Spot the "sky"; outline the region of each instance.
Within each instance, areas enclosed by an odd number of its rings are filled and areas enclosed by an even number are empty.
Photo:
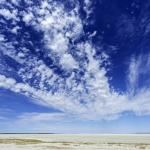
[[[92,133],[150,133],[150,36],[150,0],[64,0],[1,0],[0,3],[0,133]]]

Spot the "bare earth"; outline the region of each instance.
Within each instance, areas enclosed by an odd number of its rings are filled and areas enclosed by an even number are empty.
[[[116,135],[110,134],[101,134],[103,135],[97,134],[67,134],[16,134],[0,134],[0,150],[150,150],[150,136],[149,134],[145,135],[144,134],[136,135],[132,134],[124,135],[114,134]]]

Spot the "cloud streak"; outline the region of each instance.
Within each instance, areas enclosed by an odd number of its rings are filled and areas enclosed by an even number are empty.
[[[128,81],[128,88],[130,92],[130,94],[134,95],[138,93],[142,86],[142,88],[150,88],[147,85],[149,84],[144,83],[144,81],[149,82],[149,78],[148,77],[150,73],[149,64],[150,66],[150,54],[143,54],[139,55],[138,57],[132,56],[129,64]]]

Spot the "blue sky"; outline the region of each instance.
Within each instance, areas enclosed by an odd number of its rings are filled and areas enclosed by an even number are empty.
[[[64,133],[141,133],[150,132],[150,77],[150,49],[150,19],[149,15],[150,11],[150,2],[147,0],[139,1],[141,0],[113,0],[84,0],[80,1],[76,0],[67,1],[55,0],[38,0],[34,1],[26,0],[2,0],[0,3],[0,132],[41,132]]]

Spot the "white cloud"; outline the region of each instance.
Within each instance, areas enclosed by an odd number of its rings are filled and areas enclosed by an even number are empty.
[[[84,11],[85,11],[87,16],[85,17],[89,18],[91,15],[93,11],[92,6],[92,1],[90,0],[84,0]]]
[[[141,75],[143,75],[150,74],[149,64],[150,60],[149,54],[146,55],[146,54],[142,55],[141,55],[137,57],[132,57],[130,62],[129,65],[128,81],[128,88],[131,95],[133,95],[137,93],[138,91],[139,93],[139,83]],[[147,86],[146,84],[145,86]]]
[[[92,88],[88,95],[84,96],[86,97],[80,97],[86,99],[85,104],[81,104],[78,100],[80,100],[80,98],[78,97],[74,98],[71,96],[64,93],[55,93],[54,95],[49,92],[45,91],[37,90],[33,88],[28,85],[21,83],[16,83],[15,79],[5,78],[7,77],[1,75],[0,78],[0,87],[3,87],[12,90],[12,91],[22,93],[28,96],[32,96],[33,100],[33,102],[35,102],[39,104],[44,105],[48,107],[53,107],[62,111],[70,115],[75,115],[77,118],[97,120],[102,119],[107,119],[105,120],[113,119],[120,116],[122,112],[127,111],[133,111],[137,112],[136,106],[137,107],[141,106],[141,103],[135,103],[128,101],[126,96],[120,95],[113,93],[108,93],[107,89],[106,92],[104,87],[102,85],[102,89],[104,89],[104,90],[99,90],[101,89],[101,85],[99,86],[97,85],[94,89],[94,84],[89,86],[92,86]],[[136,98],[137,99],[140,97]]]
[[[150,115],[150,108],[149,110],[150,106],[150,89],[142,89],[132,98],[131,102],[132,100],[132,104],[131,105],[133,106],[132,111],[136,113],[136,114],[141,116],[144,115]]]
[[[133,57],[132,56],[131,61],[129,67],[129,76],[128,74],[129,83],[130,93],[134,94],[135,92],[135,88],[137,88],[137,83],[139,75],[139,69],[141,62],[140,58],[139,60],[137,60]]]
[[[65,53],[66,51],[67,53],[69,43],[68,38],[67,38],[61,33],[53,33],[55,34],[53,38],[54,39],[49,39],[49,38],[49,35],[47,35],[46,34],[45,38],[48,39],[47,43],[48,42],[47,48],[48,47],[49,48],[59,55],[61,55]],[[48,36],[47,38],[46,36],[47,36]]]
[[[16,20],[17,18],[16,19],[17,13],[17,12],[18,11],[14,10],[11,12],[10,10],[3,8],[4,9],[0,9],[0,15],[1,15],[7,19],[12,19]]]
[[[41,113],[33,112],[31,113],[25,113],[19,116],[18,119],[20,122],[30,123],[33,122],[50,121],[59,121],[64,119],[65,117],[66,119],[66,115],[63,113]]]
[[[21,67],[14,73],[22,79],[20,82],[16,80],[9,73],[7,77],[1,73],[0,78],[0,87],[8,89],[31,97],[35,103],[49,107],[53,107],[63,112],[62,114],[40,114],[36,113],[30,114],[25,114],[20,118],[24,120],[30,116],[33,120],[43,120],[52,119],[56,116],[71,115],[77,118],[97,120],[104,119],[106,120],[115,119],[121,115],[124,111],[131,111],[140,114],[149,114],[149,107],[145,107],[149,105],[149,99],[147,97],[150,93],[148,89],[142,91],[138,94],[130,96],[126,93],[121,94],[111,89],[106,75],[107,71],[104,67],[101,67],[103,62],[109,58],[103,51],[100,59],[95,58],[96,49],[90,40],[87,40],[80,42],[80,36],[85,36],[83,28],[83,24],[78,11],[79,7],[77,3],[73,1],[76,7],[69,11],[65,9],[64,5],[54,1],[43,0],[41,4],[37,5],[29,6],[26,11],[22,12],[21,14],[26,25],[30,25],[34,30],[43,34],[43,38],[40,42],[44,43],[43,48],[39,49],[34,45],[32,41],[25,40],[23,44],[30,44],[35,48],[34,51],[43,53],[47,60],[51,59],[53,60],[51,65],[57,66],[61,69],[66,69],[69,73],[68,78],[64,78],[47,64],[46,64],[44,59],[32,54],[30,50],[16,41],[7,42],[4,39],[8,37],[1,36],[0,45],[1,43],[1,52],[8,57],[17,62]],[[128,81],[129,79],[129,87],[134,90],[137,85],[139,73],[145,71],[140,69],[142,59],[139,59],[132,58],[130,63]],[[8,17],[17,21],[16,19],[16,14],[17,10],[14,10],[14,14]],[[73,52],[79,56],[78,60],[70,53],[73,48]],[[86,9],[91,6],[90,1],[85,1]],[[7,18],[10,11],[5,9],[6,13],[5,17]],[[19,45],[18,50],[14,45],[15,42]],[[148,68],[150,61],[146,61],[147,67]],[[30,36],[27,32],[24,36]],[[25,2],[29,4],[30,0]],[[142,104],[144,104],[144,109],[142,108]],[[93,36],[97,33],[93,33]]]
[[[19,5],[17,4],[21,1],[19,0],[11,0],[12,3],[16,5]]]
[[[28,24],[33,18],[34,17],[32,13],[30,11],[30,13],[23,16],[23,21]]]
[[[60,60],[60,64],[64,67],[68,69],[71,69],[78,68],[78,66],[77,62],[73,59],[72,55],[68,54],[64,54],[61,58]]]
[[[4,42],[5,40],[4,36],[0,34],[0,42]]]

